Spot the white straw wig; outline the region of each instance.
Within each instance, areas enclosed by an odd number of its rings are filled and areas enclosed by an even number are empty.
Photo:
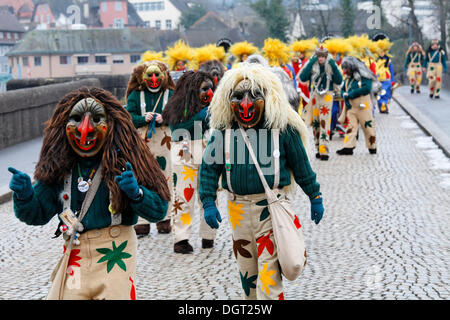
[[[234,116],[231,107],[231,98],[233,90],[239,82],[245,79],[250,80],[252,89],[260,88],[265,99],[264,118],[264,127],[274,129],[280,129],[281,132],[290,126],[297,130],[300,136],[306,151],[308,151],[308,131],[304,122],[300,116],[291,106],[287,98],[281,82],[277,76],[267,68],[258,64],[241,63],[238,68],[232,69],[225,72],[224,76],[221,80],[215,92],[209,108],[210,118],[210,127],[214,129],[223,130],[232,123]]]

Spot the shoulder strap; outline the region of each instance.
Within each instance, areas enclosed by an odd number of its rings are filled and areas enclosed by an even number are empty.
[[[280,176],[280,160],[279,139],[279,129],[272,129],[271,132],[272,132],[273,144],[273,151],[272,155],[274,159],[275,163],[274,182],[273,189],[274,189],[278,188],[279,184]]]
[[[140,102],[141,112],[141,116],[144,116],[146,112],[146,109],[145,94],[143,89],[141,92],[140,90]]]
[[[166,104],[167,104],[169,96],[169,91],[167,88],[164,93],[163,102],[162,110],[164,110]]]
[[[84,217],[86,214],[95,196],[100,185],[102,178],[102,165],[100,164],[96,172],[92,181],[92,185],[91,186],[87,192],[86,196],[83,202],[78,220],[81,222]]]
[[[265,178],[259,165],[256,157],[250,143],[246,134],[246,133],[240,125],[240,131],[249,151],[250,156],[251,156],[258,173],[259,176],[264,187],[266,194],[268,198],[268,203],[270,204],[273,202],[277,201],[277,197],[274,193],[269,187]]]

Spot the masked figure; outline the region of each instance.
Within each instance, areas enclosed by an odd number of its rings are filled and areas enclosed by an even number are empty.
[[[126,95],[127,99],[127,109],[131,116],[133,123],[150,150],[158,161],[160,168],[163,172],[169,186],[169,190],[173,191],[173,186],[171,168],[171,135],[170,130],[167,126],[163,124],[162,112],[172,94],[175,85],[169,73],[167,65],[160,61],[151,60],[135,67],[129,81]],[[135,228],[138,235],[147,235],[150,230],[150,223],[140,218]],[[170,213],[165,220],[157,223],[157,228],[159,233],[170,233]],[[169,213],[172,211],[169,206]]]
[[[392,98],[393,86],[395,82],[395,78],[393,65],[391,57],[388,52],[393,43],[388,41],[387,37],[382,39],[375,42],[378,47],[378,57],[376,60],[377,79],[381,82],[382,86],[382,92],[378,100],[378,106],[380,113],[389,113],[389,105]]]
[[[294,88],[297,88],[297,83],[295,75],[295,69],[288,63],[292,55],[289,47],[278,39],[269,38],[265,40],[262,50],[266,59],[271,67],[278,67],[282,69],[288,76]]]
[[[311,98],[307,108],[305,116],[307,124],[312,125],[314,138],[316,149],[316,158],[323,160],[328,160],[329,156],[329,149],[331,114],[333,99],[333,85],[340,85],[342,82],[342,75],[337,66],[332,56],[328,53],[327,49],[322,46],[316,50],[315,55],[309,60],[307,64],[302,70],[300,75],[300,79],[303,83],[309,81],[310,85]]]
[[[213,78],[207,73],[199,71],[186,71],[178,81],[173,95],[169,101],[163,113],[164,120],[169,125],[172,132],[172,167],[175,190],[173,201],[172,223],[174,243],[174,252],[184,254],[193,252],[193,248],[189,242],[191,226],[195,212],[195,201],[198,197],[199,178],[199,169],[204,148],[203,135],[208,128],[207,115],[207,110],[212,98],[215,87]],[[202,248],[210,248],[214,246],[215,231],[206,224],[203,218],[203,209],[200,213],[200,235],[202,239]]]
[[[258,48],[251,43],[250,43],[246,41],[241,41],[243,42],[239,42],[235,43],[230,47],[229,52],[233,55],[235,59],[234,63],[232,67],[233,68],[237,67],[239,63],[244,62],[245,62],[248,57],[249,56],[257,52]]]
[[[345,106],[344,110],[339,119],[340,122],[344,122],[346,117],[348,120],[348,125],[346,134],[344,140],[344,148],[336,152],[340,155],[352,155],[356,144],[357,135],[359,126],[363,130],[366,142],[366,146],[371,154],[376,154],[376,139],[374,119],[372,114],[371,95],[373,90],[379,90],[380,84],[372,73],[360,59],[350,56],[344,58],[341,66],[346,76],[342,89],[341,96],[344,98]]]
[[[179,40],[171,47],[166,50],[167,61],[169,66],[171,76],[175,83],[176,83],[183,73],[190,69],[191,67],[190,65],[195,56],[194,50],[187,45],[183,40]]]
[[[286,195],[294,190],[293,181],[297,182],[311,201],[311,217],[317,224],[323,216],[323,210],[320,187],[310,166],[304,145],[308,139],[306,126],[297,112],[292,109],[287,100],[280,81],[276,76],[261,65],[244,63],[237,68],[227,71],[213,98],[210,108],[210,123],[213,133],[204,152],[200,173],[200,197],[203,205],[206,222],[213,228],[218,228],[222,219],[215,202],[220,178],[223,189],[228,191],[228,209],[232,230],[233,251],[238,264],[243,291],[246,299],[284,299],[281,272],[277,258],[277,248],[274,239],[271,216],[267,208],[267,197],[260,177],[246,145],[243,140],[243,134],[249,137],[254,153],[269,187],[273,189],[280,199],[287,199]],[[297,229],[302,227],[296,216]]]
[[[45,225],[58,213],[60,221],[55,237],[63,234],[64,241],[63,255],[52,276],[52,285],[47,299],[135,299],[137,241],[133,226],[140,216],[153,223],[162,220],[166,215],[170,194],[165,180],[155,160],[135,129],[127,112],[112,94],[102,89],[84,87],[69,93],[60,100],[45,128],[42,148],[35,172],[36,183],[32,186],[30,176],[10,167],[9,171],[14,173],[9,186],[13,191],[14,212],[19,219],[29,225]]]
[[[407,75],[410,82],[411,90],[412,95],[415,91],[420,94],[420,85],[422,81],[423,76],[422,69],[422,64],[425,57],[425,53],[419,43],[414,42],[409,48],[406,53],[406,57],[404,66],[404,70]]]
[[[442,74],[447,72],[447,65],[446,60],[447,60],[445,52],[440,46],[439,41],[435,39],[432,42],[425,56],[425,59],[423,63],[423,71],[427,73],[427,77],[429,84],[429,92],[430,98],[440,98],[440,93],[442,86]]]

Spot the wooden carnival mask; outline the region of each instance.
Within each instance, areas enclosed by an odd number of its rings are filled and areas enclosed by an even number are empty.
[[[86,98],[79,101],[72,107],[66,127],[66,134],[69,144],[76,153],[82,157],[91,157],[97,155],[104,145],[108,131],[108,127],[106,113],[105,109],[102,105],[92,98]]]
[[[157,64],[153,63],[152,63],[147,66],[147,67],[142,76],[143,77],[143,81],[148,90],[153,93],[159,92],[161,88],[164,87],[165,78],[165,74]]]
[[[199,97],[202,105],[206,106],[209,105],[213,97],[213,94],[214,86],[211,80],[207,79],[201,83],[199,93]]]
[[[259,88],[252,88],[252,85],[250,81],[246,79],[239,81],[232,93],[231,98],[231,107],[234,115],[237,121],[246,128],[250,128],[258,124],[262,118],[264,112],[265,102],[262,92]]]

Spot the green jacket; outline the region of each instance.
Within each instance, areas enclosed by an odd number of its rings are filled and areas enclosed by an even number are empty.
[[[180,122],[174,125],[169,125],[172,133],[172,141],[176,142],[180,141],[181,136],[174,134],[174,130],[180,129],[187,130],[190,135],[190,140],[198,140],[203,138],[203,134],[209,129],[209,117],[207,116],[205,111],[200,111],[192,117],[184,122]],[[195,133],[202,133],[196,135]]]
[[[429,62],[434,63],[441,63],[443,68],[443,72],[446,73],[447,71],[447,65],[446,61],[447,59],[444,50],[440,49],[438,53],[436,53],[436,50],[432,50],[428,53],[426,55],[423,64],[423,68],[427,68]]]
[[[34,193],[31,198],[22,200],[17,198],[15,193],[13,197],[15,215],[21,221],[29,225],[45,225],[56,215],[62,212],[63,206],[60,197],[63,190],[63,185],[48,185],[38,180],[33,187]],[[132,225],[136,224],[139,216],[151,222],[157,222],[162,220],[166,215],[168,207],[168,202],[161,199],[157,193],[156,193],[141,186],[144,196],[138,201],[130,201],[130,212],[122,213],[122,225]],[[110,203],[109,194],[109,190],[105,182],[106,181],[102,181],[89,209],[82,221],[85,231],[95,229],[107,227],[111,225],[111,214],[108,208]],[[72,171],[71,200],[71,211],[76,212],[78,194],[77,181],[79,176],[77,167],[76,165]],[[82,175],[85,177],[89,175],[93,167],[98,165],[99,161],[91,161],[84,159],[80,159],[80,167]]]
[[[291,178],[289,169],[292,170],[295,181],[302,189],[311,200],[320,194],[320,184],[316,181],[316,175],[311,168],[307,155],[298,132],[289,126],[284,132],[280,132],[279,140],[280,162],[280,176],[279,187],[283,187],[291,184]],[[211,201],[215,201],[218,187],[219,176],[222,175],[222,188],[229,190],[227,183],[226,175],[224,149],[225,130],[221,131],[215,130],[212,135],[203,155],[203,160],[200,168],[199,183],[199,193],[201,201],[204,203]],[[231,144],[234,148],[234,152],[231,153],[231,182],[233,191],[239,195],[257,194],[265,192],[259,176],[255,166],[249,162],[250,156],[247,148],[239,132],[237,136],[232,134],[231,137],[235,139]],[[263,170],[270,167],[270,161],[261,159],[258,150],[261,142],[264,143],[258,130],[263,127],[256,128],[257,135],[258,147],[253,146],[255,153],[258,158],[258,162]],[[268,157],[268,153],[273,154],[272,139],[265,139],[267,143],[265,150],[261,152],[262,157]],[[274,186],[274,174],[264,175],[270,188]],[[216,152],[220,152],[217,163],[208,163],[209,154],[214,157]],[[242,164],[238,164],[238,153],[240,157],[244,156],[245,160]],[[231,129],[238,129],[238,125],[235,122]],[[244,154],[241,150],[245,148]],[[236,142],[239,136],[239,143]],[[268,137],[272,137],[269,132]],[[219,161],[221,157],[224,161]],[[262,163],[262,160],[267,163]]]
[[[345,81],[341,91],[341,95],[344,96],[343,94],[346,92],[348,93],[348,99],[353,99],[370,94],[372,87],[372,80],[367,78],[361,77],[360,85],[355,79],[351,78],[347,78]],[[348,102],[346,97],[346,103],[347,109],[351,109],[351,104],[349,103]]]
[[[423,65],[422,64],[424,57],[420,52],[409,52],[407,56],[405,61],[404,68],[405,72],[406,72],[411,62],[417,63],[421,65]]]
[[[127,104],[126,109],[130,114],[132,118],[133,125],[137,128],[142,127],[149,124],[145,121],[145,117],[141,115],[141,110],[140,91],[134,91],[130,93],[127,99]],[[161,93],[159,92],[155,93],[145,90],[144,92],[146,107],[146,112],[150,112],[154,110],[153,109]],[[154,112],[162,114],[163,107],[164,93],[162,95]],[[172,90],[169,90],[169,98],[172,96],[173,92]],[[157,123],[154,126],[158,127],[162,125]]]
[[[309,60],[306,65],[302,70],[300,74],[300,81],[305,82],[310,81],[309,87],[311,88],[312,84],[312,72],[313,66],[317,60],[316,60],[315,56]],[[335,62],[332,58],[327,62],[331,65],[332,72],[330,84],[328,90],[331,91],[333,90],[333,83],[339,86],[342,82],[342,75]],[[322,77],[322,78],[318,85],[318,90],[321,91],[325,89],[327,81],[327,78],[325,72],[325,65],[320,65],[320,74],[319,78]]]

